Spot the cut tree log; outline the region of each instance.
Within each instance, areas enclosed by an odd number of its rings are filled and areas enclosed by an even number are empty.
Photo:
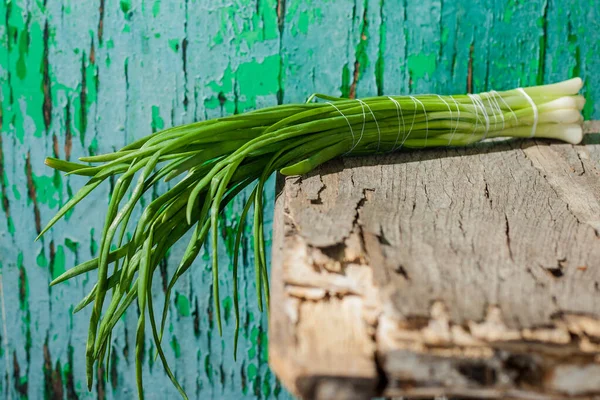
[[[525,398],[529,399],[600,398],[600,389],[600,144],[599,134],[591,134],[580,146],[534,141],[484,143],[472,148],[408,152],[368,158],[346,158],[328,163],[308,176],[279,178],[274,227],[269,357],[272,368],[287,388],[304,399],[363,399],[375,396],[435,397],[440,395],[479,398]]]

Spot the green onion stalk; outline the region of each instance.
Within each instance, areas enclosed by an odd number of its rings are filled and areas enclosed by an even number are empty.
[[[575,144],[582,140],[582,110],[585,100],[578,93],[583,85],[581,79],[576,78],[559,83],[497,92],[450,96],[430,95],[373,97],[361,99],[346,99],[314,94],[303,104],[286,104],[170,128],[144,137],[112,153],[82,157],[78,163],[47,157],[46,164],[52,168],[71,174],[89,177],[89,181],[57,212],[39,236],[46,232],[71,209],[107,179],[117,177],[108,206],[97,257],[71,268],[50,284],[54,285],[95,270],[98,278],[92,289],[76,307],[75,312],[87,306],[92,308],[86,350],[86,367],[88,386],[92,386],[94,365],[108,360],[112,330],[126,310],[136,301],[140,307],[136,338],[136,372],[139,395],[143,397],[142,367],[143,347],[149,321],[151,334],[166,373],[185,399],[185,393],[170,369],[161,345],[171,293],[178,280],[190,268],[207,240],[212,252],[212,286],[218,329],[222,332],[218,271],[217,239],[220,213],[245,187],[254,186],[235,229],[232,282],[236,324],[234,354],[237,350],[237,333],[239,329],[238,258],[244,223],[252,207],[256,289],[259,309],[269,305],[269,291],[263,223],[263,192],[266,181],[275,171],[285,175],[301,175],[336,157],[368,155],[411,149],[446,146],[465,146],[487,139],[500,137],[556,139]],[[151,286],[159,264],[169,249],[189,231],[193,232],[183,256],[169,280],[162,310],[153,309]],[[130,221],[132,213],[144,194],[160,182],[173,180],[177,183],[146,205],[138,221]],[[134,225],[133,234],[126,235],[129,221]]]

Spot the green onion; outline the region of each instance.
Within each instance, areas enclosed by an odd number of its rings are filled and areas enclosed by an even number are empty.
[[[327,161],[340,156],[365,155],[438,146],[464,146],[486,139],[503,137],[556,139],[575,144],[582,140],[581,113],[585,100],[577,94],[583,85],[581,79],[576,78],[559,83],[500,92],[491,91],[474,95],[441,96],[433,95],[375,97],[359,100],[337,98],[315,94],[304,104],[280,105],[237,115],[170,128],[143,138],[113,153],[79,158],[84,164],[47,158],[46,165],[69,174],[88,176],[89,180],[57,213],[43,230],[42,235],[80,201],[110,177],[118,177],[109,203],[100,245],[100,255],[67,271],[50,284],[56,284],[97,269],[97,283],[77,307],[77,311],[89,305],[92,307],[86,353],[88,387],[92,385],[94,364],[109,358],[110,338],[114,325],[136,299],[140,310],[136,339],[136,372],[139,395],[144,395],[141,368],[147,317],[149,321],[158,354],[168,375],[183,397],[187,397],[168,366],[161,344],[172,289],[178,280],[190,267],[208,238],[212,253],[213,289],[218,328],[221,333],[217,243],[219,213],[242,190],[254,184],[235,231],[232,281],[236,326],[234,356],[236,351],[240,316],[238,300],[237,266],[243,226],[250,209],[254,205],[255,276],[259,308],[269,304],[268,280],[263,227],[263,188],[269,176],[277,171],[285,175],[305,174]],[[152,305],[151,285],[160,261],[171,247],[190,230],[192,234],[185,252],[168,285],[159,322]],[[138,205],[143,194],[159,182],[178,179],[176,184],[145,207],[131,237],[126,240],[124,235],[134,207]]]

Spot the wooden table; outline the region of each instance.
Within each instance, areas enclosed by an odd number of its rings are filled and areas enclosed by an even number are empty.
[[[449,396],[483,398],[525,398],[530,399],[589,398],[600,394],[600,134],[589,134],[582,145],[574,146],[543,141],[513,141],[481,144],[473,148],[418,151],[367,158],[348,158],[331,162],[308,176],[280,179],[274,230],[269,354],[271,366],[288,389],[306,399],[362,399],[377,395],[419,397]],[[598,132],[598,126],[587,125],[587,130]]]

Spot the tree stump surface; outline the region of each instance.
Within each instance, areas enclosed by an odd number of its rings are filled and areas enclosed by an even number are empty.
[[[274,224],[269,356],[272,368],[288,389],[303,399],[362,399],[374,396],[428,398],[442,395],[475,398],[524,398],[529,399],[600,398],[600,135],[591,134],[578,146],[538,141],[516,141],[484,143],[472,148],[417,151],[364,158],[350,157],[330,162],[308,176],[279,178]]]

